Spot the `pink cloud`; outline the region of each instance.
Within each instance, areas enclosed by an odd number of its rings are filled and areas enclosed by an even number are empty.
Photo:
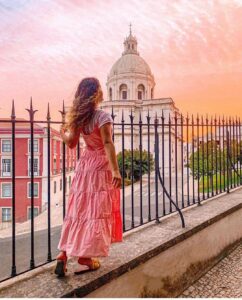
[[[21,114],[25,114],[24,107],[28,106],[30,96],[33,96],[34,103],[40,110],[39,115],[45,115],[44,106],[51,102],[52,111],[56,111],[60,108],[62,99],[70,103],[79,80],[86,76],[95,76],[100,79],[105,93],[106,76],[114,62],[120,57],[123,50],[123,41],[128,32],[128,23],[133,22],[133,31],[138,40],[139,53],[149,63],[156,80],[156,97],[172,96],[182,110],[204,111],[216,109],[219,101],[221,113],[227,108],[228,94],[232,94],[236,106],[235,114],[242,110],[241,87],[237,83],[242,77],[242,39],[241,35],[242,23],[242,6],[240,1],[152,1],[124,0],[121,5],[119,1],[62,1],[40,2],[23,1],[21,5],[11,8],[7,2],[8,8],[0,6],[0,59],[1,63],[0,84],[0,107],[10,112],[10,100],[15,97],[17,110]]]

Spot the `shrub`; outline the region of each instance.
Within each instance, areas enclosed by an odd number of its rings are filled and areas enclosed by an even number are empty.
[[[133,152],[133,173],[134,181],[136,181],[140,179],[140,166],[141,168],[141,173],[142,175],[148,173],[148,151],[144,150],[141,153],[142,160],[141,158],[140,160],[140,152],[138,149],[134,149]],[[132,165],[132,154],[131,150],[125,148],[124,153],[124,173],[125,185],[129,184],[131,183],[131,179],[132,173],[131,175]],[[123,176],[122,171],[123,173],[122,166],[122,152],[117,153],[117,158],[121,175]],[[154,168],[154,161],[152,153],[150,153],[150,170],[152,171]]]

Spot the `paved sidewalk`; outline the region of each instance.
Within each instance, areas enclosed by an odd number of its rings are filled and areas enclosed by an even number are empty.
[[[238,298],[242,297],[242,242],[237,248],[207,273],[191,286],[186,290],[183,293],[180,297],[181,298],[187,297],[192,298],[199,298],[197,297],[206,298],[215,298],[219,297],[230,298]]]

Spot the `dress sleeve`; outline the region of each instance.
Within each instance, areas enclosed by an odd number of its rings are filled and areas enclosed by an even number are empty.
[[[98,119],[98,128],[99,128],[103,125],[107,123],[113,123],[113,120],[110,113],[103,111],[102,110],[102,114],[101,112]]]

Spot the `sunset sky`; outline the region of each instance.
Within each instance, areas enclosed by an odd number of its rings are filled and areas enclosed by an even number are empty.
[[[156,80],[155,97],[172,97],[178,107],[183,113],[220,114],[242,117],[242,0],[176,0],[78,0],[0,0],[0,117],[8,117],[11,112],[11,100],[15,99],[17,117],[27,117],[26,109],[29,105],[29,100],[32,95],[34,108],[38,110],[36,119],[45,118],[48,102],[50,102],[51,113],[54,119],[60,118],[57,110],[61,109],[63,98],[67,105],[71,103],[77,84],[83,77],[94,76],[100,79],[106,98],[106,80],[109,70],[122,53],[124,38],[129,34],[129,23],[133,23],[132,30],[138,41],[138,51],[150,66]]]

